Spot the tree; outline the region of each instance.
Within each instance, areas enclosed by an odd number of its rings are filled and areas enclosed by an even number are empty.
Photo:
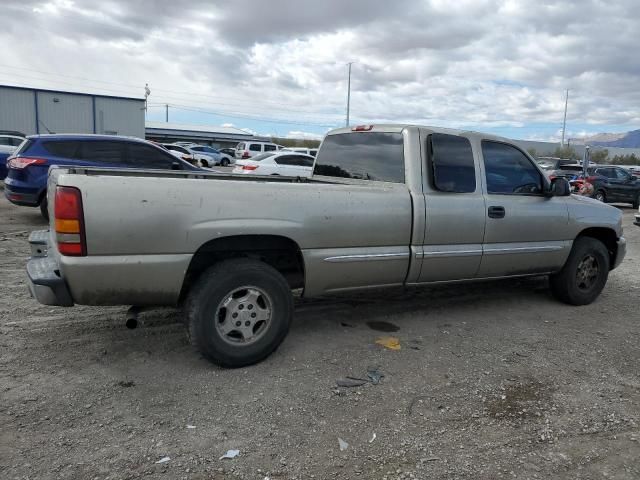
[[[604,149],[600,150],[590,151],[590,160],[596,163],[600,164],[604,163],[608,163],[609,157],[609,153],[607,149]]]
[[[566,147],[559,147],[554,151],[553,156],[558,158],[571,159],[580,159],[580,157],[576,151],[573,147],[568,146]]]

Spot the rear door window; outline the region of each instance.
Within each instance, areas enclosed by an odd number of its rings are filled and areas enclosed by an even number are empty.
[[[80,153],[81,142],[77,141],[44,141],[42,144],[45,150],[52,155],[59,157],[71,159],[76,159],[81,158],[81,151]]]
[[[176,158],[164,152],[149,145],[138,143],[128,143],[128,163],[138,168],[161,169],[170,169],[174,163],[176,163]]]
[[[361,132],[330,135],[326,137],[318,153],[313,174],[327,176],[399,183],[404,183],[405,179],[403,140],[402,133]]]
[[[264,151],[266,152],[271,151],[275,151],[277,150],[277,146],[275,145],[264,145]]]
[[[427,138],[427,149],[431,167],[433,187],[440,191],[454,193],[466,193],[475,192],[476,186],[475,164],[471,144],[467,138],[446,134],[434,133]]]
[[[81,146],[79,158],[86,161],[99,163],[118,164],[122,164],[126,163],[126,156],[125,143],[121,142],[100,140],[98,141],[88,141],[80,142]]]
[[[482,141],[482,147],[487,185],[487,192],[493,194],[542,194],[542,178],[540,173],[525,154],[513,146],[507,144],[491,141]]]

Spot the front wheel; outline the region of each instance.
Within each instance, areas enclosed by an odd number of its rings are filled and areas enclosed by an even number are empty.
[[[287,335],[293,314],[293,300],[290,288],[286,280],[277,270],[260,261],[248,259],[232,259],[215,265],[201,275],[188,295],[186,308],[188,329],[192,344],[210,361],[224,367],[235,368],[253,364],[262,360],[275,351]]]
[[[587,237],[580,237],[575,241],[569,257],[561,270],[557,273],[550,276],[550,285],[552,294],[561,301],[574,305],[586,305],[591,303],[599,296],[607,281],[610,268],[610,259],[608,251],[604,244],[595,238]]]
[[[603,190],[598,190],[595,195],[595,199],[604,203],[606,200],[606,195]]]

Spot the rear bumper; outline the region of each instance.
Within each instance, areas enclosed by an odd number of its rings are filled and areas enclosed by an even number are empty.
[[[47,247],[46,240],[48,236],[48,231],[34,231],[30,236],[29,241],[33,255],[30,259],[27,264],[28,287],[31,294],[38,302],[45,305],[70,307],[74,305],[70,292],[65,281],[61,276],[59,266],[56,260],[47,255]]]
[[[618,267],[622,262],[626,254],[626,240],[624,237],[620,237],[617,241],[617,250],[615,259],[613,264],[611,268],[612,270]]]
[[[39,205],[39,193],[26,190],[27,189],[13,187],[6,179],[5,184],[4,192],[7,199],[11,202],[17,205],[24,206],[30,206],[35,207]]]

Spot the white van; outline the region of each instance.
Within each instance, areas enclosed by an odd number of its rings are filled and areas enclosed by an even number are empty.
[[[239,143],[236,147],[235,156],[236,159],[247,159],[252,157],[255,155],[262,153],[279,150],[282,147],[276,144],[267,142],[251,141],[253,142],[243,142]]]

